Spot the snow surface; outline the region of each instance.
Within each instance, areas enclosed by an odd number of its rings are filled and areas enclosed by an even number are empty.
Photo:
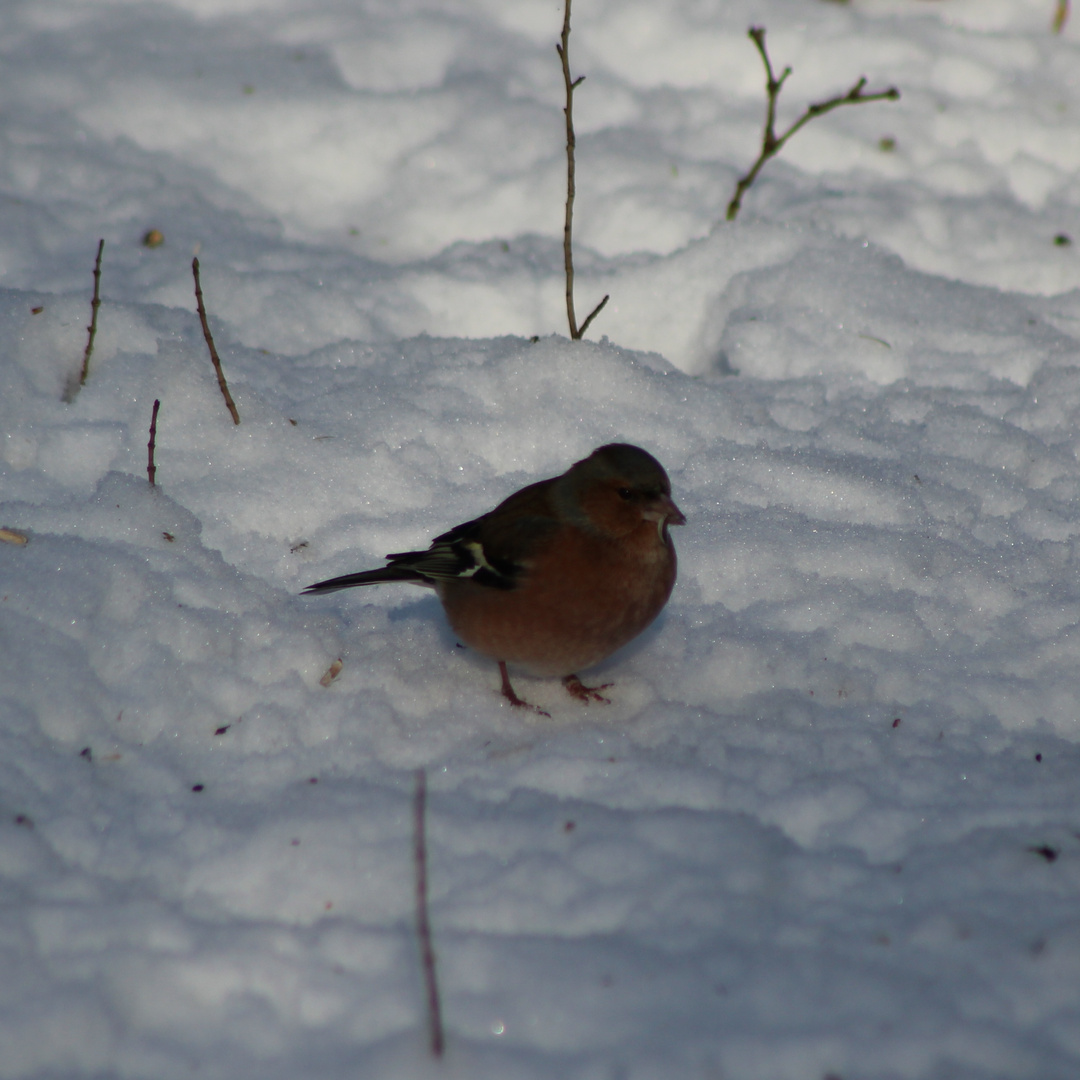
[[[1073,1079],[1080,1068],[1080,16],[1052,34],[1053,0],[577,0],[571,49],[578,89],[578,316],[611,293],[586,342],[568,341],[562,298],[563,124],[557,0],[2,0],[0,11],[0,527],[0,712],[0,1078],[264,1080],[459,1077],[475,1080]],[[615,684],[610,707],[578,705],[552,680],[518,679],[551,720],[507,707],[492,663],[457,647],[432,594],[403,586],[300,598],[306,583],[379,564],[616,438],[642,444],[665,463],[689,526],[676,531],[681,580],[657,625],[591,674]],[[901,101],[840,109],[810,124],[759,177],[734,224],[719,222],[760,141],[764,75],[746,28],[765,24],[775,66],[790,66],[779,123],[866,76],[868,91],[898,85]],[[412,790],[419,766],[428,770],[431,911],[449,1050],[430,1060],[413,905]],[[234,427],[219,395],[195,313],[189,262],[196,251],[216,339],[243,423]],[[97,238],[105,237],[99,328],[85,388],[70,393],[83,354]],[[147,430],[158,398],[157,489],[146,483]]]

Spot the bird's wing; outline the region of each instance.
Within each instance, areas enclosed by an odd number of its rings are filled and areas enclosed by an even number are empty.
[[[533,554],[561,527],[552,515],[547,498],[547,480],[516,492],[493,510],[477,519],[461,524],[435,538],[429,550],[389,555],[388,570],[397,568],[413,572],[431,583],[455,579],[468,578],[483,586],[510,590],[517,585]]]
[[[303,590],[305,594],[324,593],[352,587],[389,582],[406,581],[427,585],[458,579],[470,579],[480,585],[500,589],[511,589],[516,587],[532,556],[561,526],[554,516],[548,496],[550,481],[541,481],[516,492],[487,514],[459,525],[436,537],[429,549],[387,555],[388,565],[383,568],[345,575],[314,584]]]

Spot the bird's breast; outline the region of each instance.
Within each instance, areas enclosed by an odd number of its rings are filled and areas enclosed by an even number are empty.
[[[440,581],[437,588],[453,630],[467,645],[493,658],[504,660],[537,675],[568,675],[596,664],[633,639],[653,621],[665,604],[675,583],[676,565],[673,544],[652,522],[643,521],[640,527],[613,541],[568,526],[526,563],[514,589],[493,589],[469,580]]]

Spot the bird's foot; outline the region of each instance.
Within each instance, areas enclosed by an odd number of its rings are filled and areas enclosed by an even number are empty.
[[[550,718],[550,714],[537,706],[531,704],[519,697],[512,687],[505,662],[499,660],[499,667],[502,680],[501,694],[514,706],[526,708],[542,716]]]
[[[586,686],[577,675],[571,674],[563,679],[563,685],[574,698],[585,704],[592,702],[607,704],[612,702],[600,692],[609,688],[614,684],[609,683],[594,687]]]

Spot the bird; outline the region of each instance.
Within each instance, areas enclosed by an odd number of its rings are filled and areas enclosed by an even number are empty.
[[[559,676],[572,696],[585,703],[610,701],[601,692],[613,685],[585,686],[578,673],[599,663],[638,635],[653,622],[668,601],[676,580],[677,558],[668,527],[686,524],[686,518],[673,501],[669,477],[657,459],[642,448],[622,442],[601,446],[556,477],[535,482],[515,492],[490,511],[435,537],[428,549],[387,555],[387,566],[317,582],[303,589],[304,596],[387,582],[408,582],[434,588],[452,629],[464,644],[499,663],[503,695],[511,705],[550,715],[519,697],[510,680],[508,665],[534,676]]]

